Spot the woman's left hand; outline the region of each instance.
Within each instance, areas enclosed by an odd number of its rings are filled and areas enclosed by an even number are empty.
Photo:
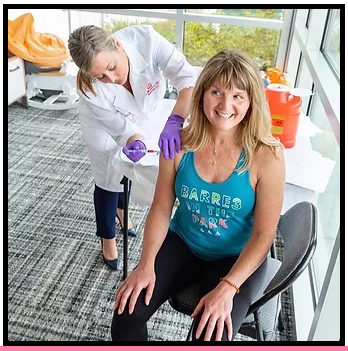
[[[202,309],[204,309],[200,322],[196,331],[196,338],[199,338],[205,326],[207,325],[204,341],[210,341],[215,327],[216,325],[216,334],[215,341],[221,341],[225,323],[227,328],[228,340],[232,340],[232,331],[233,333],[231,314],[233,303],[234,292],[231,288],[219,285],[216,288],[201,298],[192,315],[190,316],[193,318],[197,317]]]
[[[165,159],[167,160],[168,158],[173,159],[175,155],[175,150],[178,154],[181,149],[181,138],[180,134],[184,123],[184,119],[181,115],[173,114],[169,116],[169,117],[160,135],[158,145],[162,152]]]

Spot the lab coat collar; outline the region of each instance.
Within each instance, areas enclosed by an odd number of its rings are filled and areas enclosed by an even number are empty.
[[[148,65],[143,57],[137,49],[130,43],[120,40],[126,53],[129,58],[130,63],[131,73],[136,73],[138,74],[142,72]]]
[[[144,72],[148,65],[141,53],[137,50],[135,46],[128,42],[121,41],[124,49],[129,58],[130,70],[130,82],[133,91],[134,97],[139,106],[143,109],[147,83],[147,78]]]

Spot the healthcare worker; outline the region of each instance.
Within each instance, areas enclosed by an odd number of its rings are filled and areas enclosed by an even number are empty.
[[[124,175],[112,166],[112,160],[121,148],[124,154],[134,162],[138,162],[146,153],[145,139],[141,131],[141,126],[145,123],[160,101],[164,98],[166,88],[165,77],[179,91],[174,109],[162,117],[168,120],[159,138],[159,145],[165,159],[172,158],[181,149],[180,130],[189,111],[189,102],[197,76],[196,69],[187,62],[183,54],[149,25],[129,26],[109,36],[102,28],[91,25],[80,27],[70,34],[68,44],[71,57],[79,69],[77,77],[77,89],[80,96],[79,103],[79,117],[84,140],[86,144],[92,172],[95,180],[94,201],[96,220],[96,235],[101,238],[102,254],[105,263],[113,269],[118,269],[118,257],[115,236],[115,215],[123,228],[123,187],[120,183]],[[129,219],[129,236],[137,235]]]

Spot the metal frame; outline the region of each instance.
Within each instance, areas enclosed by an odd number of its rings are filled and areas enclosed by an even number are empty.
[[[285,72],[287,71],[289,55],[290,55],[290,51],[293,34],[295,24],[296,14],[297,10],[295,9],[290,10],[286,8],[284,18],[284,26],[282,29],[280,41],[278,50],[277,61],[277,67],[279,67]]]
[[[305,23],[297,23],[294,32],[294,39],[297,43],[300,49],[300,64],[306,63],[308,69],[315,87],[315,92],[321,103],[336,140],[340,149],[340,113],[339,98],[340,82],[325,54],[323,47],[327,35],[329,14],[332,9],[310,9]],[[318,324],[318,320],[326,294],[330,284],[337,284],[337,282],[331,282],[331,276],[333,272],[331,263],[336,261],[339,252],[340,242],[339,244],[340,228],[339,227],[334,246],[331,253],[328,267],[326,270],[324,281],[320,292],[317,284],[316,261],[315,258],[309,266],[309,281],[312,292],[312,301],[315,313],[308,340],[314,337]],[[297,76],[302,74],[299,68]],[[328,327],[332,326],[328,320]],[[311,107],[311,100],[309,106],[309,112]],[[297,64],[293,61],[292,64]]]
[[[160,18],[163,19],[179,20],[179,22],[190,21],[195,22],[216,23],[230,25],[253,27],[258,27],[272,29],[284,29],[284,21],[280,20],[248,17],[228,16],[220,15],[209,15],[197,13],[188,13],[183,9],[177,9],[177,12],[173,12],[152,10],[153,11],[147,10],[119,9],[65,9],[63,10],[74,11],[80,11],[102,13],[131,16]]]
[[[324,29],[324,33],[320,47],[320,49],[327,61],[333,73],[338,81],[340,81],[340,73],[338,69],[330,54],[326,49],[329,39],[329,30],[332,28],[333,18],[337,9],[329,9],[327,15],[325,24]]]

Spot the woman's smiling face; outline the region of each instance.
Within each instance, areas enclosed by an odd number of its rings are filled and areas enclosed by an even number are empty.
[[[209,89],[204,92],[203,101],[203,108],[205,115],[213,127],[219,130],[227,130],[231,129],[240,123],[246,115],[250,105],[250,101],[247,92],[234,87],[231,89],[224,88],[219,81],[215,81]]]

